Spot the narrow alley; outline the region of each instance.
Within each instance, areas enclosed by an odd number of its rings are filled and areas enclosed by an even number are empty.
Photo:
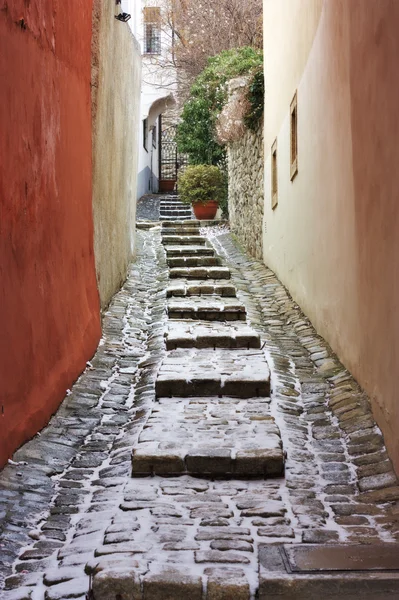
[[[0,475],[1,498],[1,571],[7,600],[58,600],[69,598],[104,600],[114,598],[152,600],[190,598],[201,600],[335,597],[330,590],[341,590],[344,597],[381,598],[398,597],[398,574],[386,571],[387,544],[398,540],[398,484],[367,398],[268,267],[244,254],[222,222],[200,222],[190,219],[191,209],[175,222],[176,200],[165,196],[161,225],[143,222],[138,233],[139,253],[122,290],[116,295],[104,317],[103,336],[96,354],[46,428],[18,451]],[[299,553],[342,541],[379,554],[378,575],[326,572],[315,581],[299,569],[313,559]],[[282,549],[287,560],[300,566],[290,572],[285,570]],[[391,553],[388,568],[397,568]]]
[[[0,600],[399,600],[399,407],[397,387],[399,356],[399,228],[398,111],[399,0],[73,0],[2,0],[0,10]]]

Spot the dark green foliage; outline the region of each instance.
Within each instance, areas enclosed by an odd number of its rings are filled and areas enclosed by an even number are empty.
[[[252,131],[256,132],[258,128],[264,112],[264,103],[265,87],[263,67],[261,64],[254,72],[253,77],[249,85],[247,97],[251,107],[250,110],[244,118],[244,122],[247,128]]]
[[[196,79],[191,89],[189,98],[184,107],[182,114],[182,120],[178,127],[177,134],[177,140],[179,151],[188,154],[191,164],[217,164],[225,158],[225,148],[217,143],[214,135],[216,120],[227,100],[227,89],[226,84],[230,79],[247,74],[263,65],[263,56],[261,51],[250,47],[245,47],[237,49],[228,50],[208,59],[208,65],[205,69]]]

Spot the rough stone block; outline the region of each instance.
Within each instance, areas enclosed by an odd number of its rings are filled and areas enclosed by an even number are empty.
[[[225,569],[210,568],[205,569],[205,573],[208,577],[206,600],[249,600],[250,596],[250,587],[245,573],[240,569]]]
[[[133,449],[132,462],[132,475],[135,477],[153,475],[161,475],[182,474],[185,470],[184,457],[177,453],[172,453],[169,451],[153,449],[150,451],[146,448],[139,448],[141,447]]]
[[[239,477],[256,477],[269,475],[277,476],[282,474],[284,470],[284,454],[282,449],[254,449],[252,450],[241,450],[237,452],[235,460],[235,475]]]
[[[95,600],[110,600],[116,598],[119,600],[142,600],[140,581],[137,571],[130,569],[118,569],[114,568],[98,572],[94,577],[93,582],[93,592]]]
[[[209,475],[210,477],[215,476],[221,476],[232,472],[232,468],[231,449],[216,449],[218,448],[208,449],[204,448],[191,450],[187,455],[185,461],[187,470],[190,474]]]
[[[186,600],[190,597],[190,600],[202,600],[202,581],[201,577],[188,574],[186,569],[175,569],[171,564],[171,567],[162,571],[161,573],[150,573],[145,576],[143,580],[143,600]]]

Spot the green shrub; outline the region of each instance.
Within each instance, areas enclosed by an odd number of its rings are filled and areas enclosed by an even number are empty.
[[[220,203],[223,201],[226,194],[226,178],[223,172],[214,165],[194,165],[188,166],[184,172],[178,176],[178,190],[181,201],[185,203],[205,203],[210,200],[214,200]]]
[[[250,47],[245,47],[236,49],[228,50],[208,59],[208,65],[196,79],[190,91],[190,96],[183,109],[181,120],[177,130],[177,140],[179,152],[189,154],[190,164],[210,164],[215,165],[225,158],[225,148],[217,143],[215,139],[215,127],[216,121],[227,100],[227,82],[231,79],[250,73],[263,65],[263,55],[261,51]]]

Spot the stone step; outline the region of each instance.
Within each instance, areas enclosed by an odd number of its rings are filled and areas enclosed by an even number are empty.
[[[239,320],[246,321],[246,310],[244,305],[235,298],[223,298],[219,296],[192,296],[181,299],[172,298],[168,300],[167,307],[169,319],[189,319],[213,321],[235,321]]]
[[[188,205],[184,203],[180,200],[175,198],[164,198],[160,200],[160,205],[163,206],[168,205],[182,207],[187,207]]]
[[[192,212],[191,209],[165,209],[161,208],[160,211],[160,218],[169,217],[167,216],[179,217],[192,216]]]
[[[242,569],[232,568],[231,552],[222,552],[217,553],[220,563],[220,555],[226,558],[226,564],[206,568],[206,576],[202,577],[204,566],[200,564],[193,566],[188,563],[150,561],[150,568],[140,568],[127,552],[124,557],[119,553],[118,568],[113,567],[111,562],[106,562],[98,567],[93,579],[93,598],[104,600],[115,598],[135,600],[185,600],[189,598],[193,600],[230,600],[234,598],[238,600],[250,600],[250,580]],[[214,560],[215,554],[211,551],[207,553],[198,553],[198,561],[205,563]],[[153,506],[155,510],[162,512],[162,504]],[[250,561],[244,557],[241,562]],[[189,545],[197,545],[195,541]],[[179,555],[187,553],[179,551]],[[178,550],[182,544],[177,544]],[[233,533],[238,534],[235,529]]]
[[[171,268],[169,273],[170,278],[181,278],[202,280],[213,279],[215,280],[230,279],[231,276],[230,271],[227,267],[195,267],[191,268]]]
[[[166,245],[206,245],[206,238],[202,236],[198,235],[163,235],[162,238],[162,243]]]
[[[196,228],[198,231],[201,226],[201,225],[200,221],[190,219],[188,222],[187,220],[183,222],[179,221],[170,221],[162,223],[162,234],[164,229],[167,231],[171,229],[184,229],[188,227]]]
[[[212,351],[204,349],[177,349],[169,352],[162,363],[156,383],[156,396],[160,397],[215,396],[232,396],[242,398],[269,396],[270,392],[270,373],[264,354],[261,350],[243,350],[217,349]]]
[[[281,475],[284,469],[284,456],[279,428],[270,414],[269,398],[251,398],[240,400],[232,397],[220,398],[214,396],[206,399],[159,398],[158,404],[153,410],[132,454],[132,476],[139,477],[152,475],[169,476],[189,475],[198,477],[237,478],[255,478]]]
[[[230,284],[219,284],[211,280],[207,280],[206,282],[191,280],[189,284],[186,280],[180,280],[176,279],[167,288],[167,297],[205,296],[210,295],[216,295],[224,297],[236,297],[236,288]]]
[[[176,217],[172,216],[164,215],[160,215],[160,217],[159,217],[162,222],[162,224],[163,226],[165,222],[168,221],[171,223],[176,223]],[[190,222],[191,218],[191,215],[190,215],[183,217],[179,217],[180,219],[179,223],[183,223],[185,221]]]
[[[162,237],[171,235],[194,235],[194,236],[199,234],[199,228],[195,227],[180,227],[178,228],[167,228],[164,230],[162,230]]]
[[[303,545],[261,545],[259,549],[259,600],[309,600],[313,599],[334,600],[393,600],[399,597],[399,545],[394,543],[378,543],[365,545],[344,544],[338,545],[307,544]]]
[[[195,226],[196,223],[198,227],[203,228],[209,227],[217,225],[228,225],[228,221],[222,219],[204,220],[200,220],[190,219],[190,226]],[[185,226],[187,222],[183,223],[178,220],[174,220],[162,224],[162,227],[172,227]]]
[[[165,250],[168,258],[178,256],[214,256],[215,254],[214,249],[206,246],[190,245],[185,245],[181,246],[165,246]]]
[[[189,321],[177,321],[169,320],[168,327],[165,337],[167,351],[179,348],[248,348],[260,348],[261,344],[259,335],[254,330],[244,323],[239,321],[228,323],[220,323],[214,322],[210,323],[205,321],[196,323]]]
[[[209,266],[218,266],[222,264],[222,260],[218,257],[172,257],[167,259],[167,263],[169,267],[186,267]]]

